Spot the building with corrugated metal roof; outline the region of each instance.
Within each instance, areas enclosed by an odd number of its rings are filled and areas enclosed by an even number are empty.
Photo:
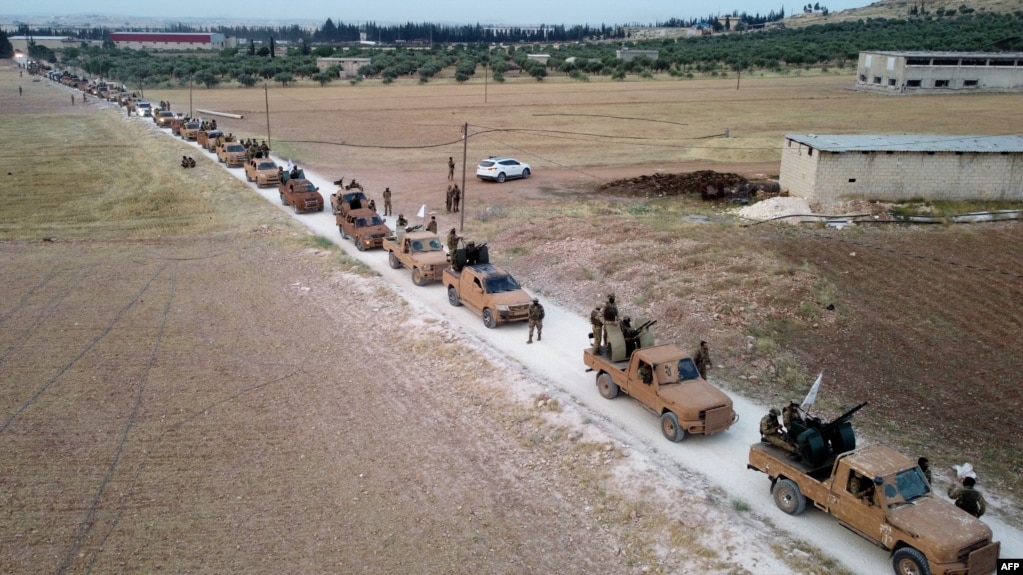
[[[1023,136],[877,135],[839,135],[787,134],[783,142],[779,183],[782,190],[811,201],[822,202],[857,199],[887,201],[897,201],[915,198],[950,200],[1023,200]]]
[[[168,33],[146,32],[112,32],[109,39],[119,48],[127,48],[139,50],[185,50],[189,49],[206,50],[222,50],[227,47],[224,35],[219,33]]]
[[[863,51],[859,55],[855,88],[859,90],[879,91],[893,94],[935,92],[989,91],[1023,91],[1023,52],[946,52],[910,51]]]

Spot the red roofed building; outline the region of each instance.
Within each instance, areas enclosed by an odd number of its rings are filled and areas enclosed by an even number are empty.
[[[224,34],[215,33],[168,33],[146,32],[112,32],[109,39],[119,48],[124,48],[154,50],[182,50],[186,49],[209,50],[222,50],[226,47]]]

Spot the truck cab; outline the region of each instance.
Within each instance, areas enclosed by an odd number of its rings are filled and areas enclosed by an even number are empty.
[[[346,210],[344,214],[339,214],[335,216],[342,238],[346,239],[351,238],[359,251],[381,247],[385,237],[389,236],[391,231],[376,212],[367,208],[360,208],[351,210]]]
[[[323,211],[324,207],[323,198],[314,184],[303,177],[289,178],[279,185],[279,192],[282,205],[293,207],[295,213],[300,213],[312,211]]]
[[[411,270],[413,284],[423,286],[432,281],[440,281],[448,261],[447,255],[438,236],[432,232],[418,231],[413,227],[412,231],[396,230],[394,234],[383,240],[383,247],[388,253],[388,261],[391,269],[399,269],[403,267]]]

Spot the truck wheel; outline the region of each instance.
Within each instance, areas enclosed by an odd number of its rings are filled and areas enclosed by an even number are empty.
[[[338,229],[340,234],[342,237],[343,238],[345,237],[345,233],[343,227],[340,225],[338,225]]]
[[[365,247],[363,242],[361,238],[359,236],[355,236],[354,235],[353,240],[358,251],[365,251]]]
[[[402,267],[402,263],[398,258],[393,251],[389,252],[388,260],[389,264],[392,269],[399,269]]]
[[[300,214],[301,212],[297,203],[297,202],[294,204],[293,205],[294,213],[296,214]]]
[[[457,292],[453,286],[448,288],[448,298],[449,304],[456,307],[461,305],[460,299]]]
[[[678,442],[685,438],[685,431],[680,426],[677,416],[673,412],[667,411],[661,417],[661,428],[662,432],[666,438],[673,442]]]
[[[531,173],[532,172],[528,169],[524,169],[522,173],[522,177],[523,179],[527,179],[530,177]]]
[[[774,486],[772,490],[774,500],[779,509],[790,515],[799,515],[805,510],[806,504],[805,496],[801,493],[796,483],[788,479],[780,479]]]
[[[897,575],[930,575],[929,564],[925,556],[917,549],[910,547],[902,547],[893,554],[893,564],[894,570]]]
[[[288,204],[285,197],[283,193],[281,193],[280,196],[280,200],[282,205],[287,206]]]
[[[493,311],[488,308],[483,310],[483,322],[486,327],[491,329],[496,328],[498,324],[495,316],[494,315]]]
[[[614,383],[610,375],[606,373],[602,373],[596,377],[596,384],[599,392],[605,399],[614,399],[619,393],[619,386]]]
[[[412,280],[415,285],[421,287],[426,285],[427,281],[423,277],[419,269],[414,267],[411,274],[412,276]]]

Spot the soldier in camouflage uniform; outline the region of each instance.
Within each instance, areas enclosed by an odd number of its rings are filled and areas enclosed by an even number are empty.
[[[787,437],[784,433],[778,419],[781,413],[778,408],[772,407],[767,415],[762,418],[760,422],[760,426],[761,440],[779,447],[794,454],[798,454],[798,449]]]
[[[384,203],[384,216],[392,215],[392,193],[388,186],[382,194],[383,199]]]
[[[448,251],[449,257],[448,255],[449,262],[454,263],[455,251],[457,250],[458,242],[461,238],[456,234],[456,228],[451,228],[447,237],[446,244],[447,242]]]
[[[705,381],[707,378],[707,369],[711,367],[712,362],[709,353],[709,347],[706,341],[701,341],[693,357],[693,360],[701,376]]]
[[[606,326],[610,324],[617,324],[618,320],[618,311],[614,294],[609,294],[607,301],[604,305],[602,311],[603,327],[603,335],[604,343],[609,343]]]
[[[601,349],[603,342],[603,315],[602,304],[598,304],[591,313],[590,317],[593,342],[593,352],[597,354],[601,353]]]
[[[538,342],[542,340],[542,322],[545,316],[545,312],[543,307],[537,298],[533,298],[532,303],[529,308],[528,314],[529,320],[529,334],[527,344],[531,344],[533,341],[532,337],[534,328],[536,329]]]
[[[954,485],[950,486],[947,492],[948,496],[952,499],[957,507],[978,518],[982,516],[986,510],[986,502],[982,494],[974,487],[976,482],[975,478],[967,476],[962,481],[962,485]]]

